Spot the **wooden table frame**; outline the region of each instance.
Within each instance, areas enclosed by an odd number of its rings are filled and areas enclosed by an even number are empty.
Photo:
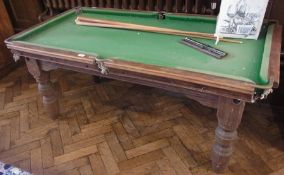
[[[215,132],[216,140],[212,152],[212,166],[214,171],[219,173],[224,171],[233,152],[233,144],[237,137],[237,129],[241,121],[246,102],[254,102],[258,99],[268,95],[272,88],[277,88],[279,84],[280,68],[281,35],[282,26],[275,24],[271,48],[269,71],[270,84],[266,86],[258,86],[248,82],[219,77],[211,75],[193,72],[136,63],[112,59],[101,60],[91,55],[86,55],[54,49],[43,48],[38,46],[33,46],[13,41],[14,36],[6,40],[7,47],[12,51],[15,60],[24,59],[29,71],[37,81],[39,90],[42,95],[44,106],[50,117],[54,118],[59,115],[59,108],[57,94],[50,80],[49,71],[61,68],[103,77],[145,85],[159,88],[184,94],[206,106],[217,108],[218,125]],[[263,89],[263,93],[257,94],[256,89]]]

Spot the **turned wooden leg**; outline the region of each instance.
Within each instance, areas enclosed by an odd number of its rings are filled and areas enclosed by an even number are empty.
[[[58,116],[59,114],[59,108],[58,99],[56,94],[57,94],[52,86],[52,85],[51,81],[50,83],[49,72],[42,72],[42,76],[39,78],[38,83],[38,89],[42,96],[43,100],[43,105],[48,114],[51,118],[54,118]]]
[[[41,70],[39,65],[37,61],[33,59],[26,58],[26,64],[30,73],[31,73],[36,80],[38,84],[38,89],[42,96],[43,100],[43,105],[46,111],[50,117],[54,119],[56,117],[59,115],[59,107],[57,95],[56,91],[54,89],[50,80],[50,76],[49,72]]]
[[[212,166],[214,171],[218,173],[220,173],[224,172],[228,164],[230,158],[233,152],[233,144],[234,142],[237,138],[237,129],[241,121],[245,105],[245,102],[237,100],[229,99],[231,98],[220,97],[219,99],[217,115],[218,119],[218,127],[216,128],[215,135],[216,138],[212,153]]]

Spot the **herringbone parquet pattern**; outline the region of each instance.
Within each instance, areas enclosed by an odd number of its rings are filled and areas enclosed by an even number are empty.
[[[213,174],[210,168],[210,155],[211,147],[214,141],[214,131],[217,123],[215,110],[205,107],[191,100],[157,89],[116,81],[105,81],[97,85],[91,76],[73,72],[60,70],[52,72],[52,80],[60,93],[61,116],[57,120],[53,121],[46,116],[41,103],[41,99],[37,91],[37,85],[24,66],[23,66],[0,81],[0,161],[13,164],[37,175],[44,174],[48,175],[63,174],[101,175],[106,174],[170,174],[185,175],[192,174],[196,175]],[[278,120],[277,115],[281,115],[281,110],[273,110],[267,106],[254,104],[247,106],[241,126],[239,130],[240,139],[236,146],[236,150],[229,167],[228,174],[238,174],[243,175],[247,174],[264,175],[272,173],[283,174],[284,162],[284,142],[280,135],[283,130],[283,120]]]

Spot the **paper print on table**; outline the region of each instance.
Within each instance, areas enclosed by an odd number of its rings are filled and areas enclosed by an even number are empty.
[[[268,2],[268,0],[222,0],[220,11],[217,22],[216,31],[215,35],[221,37],[243,38],[252,39],[257,39],[261,30],[264,17]]]

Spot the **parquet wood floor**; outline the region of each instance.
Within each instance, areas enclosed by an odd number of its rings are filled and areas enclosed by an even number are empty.
[[[211,147],[214,141],[214,131],[217,123],[215,110],[201,105],[196,102],[162,90],[116,81],[108,80],[98,84],[94,82],[91,76],[73,72],[60,70],[52,72],[52,80],[60,93],[61,116],[57,120],[53,121],[47,117],[43,109],[35,81],[27,72],[26,67],[22,66],[0,81],[0,161],[13,164],[37,175],[45,174],[76,175],[131,174],[144,174],[195,175],[214,174],[210,168],[210,155]],[[278,175],[284,174],[284,110],[272,108],[267,105],[256,104],[247,106],[239,131],[239,141],[236,145],[236,150],[226,174],[243,175],[265,175],[269,174]]]

